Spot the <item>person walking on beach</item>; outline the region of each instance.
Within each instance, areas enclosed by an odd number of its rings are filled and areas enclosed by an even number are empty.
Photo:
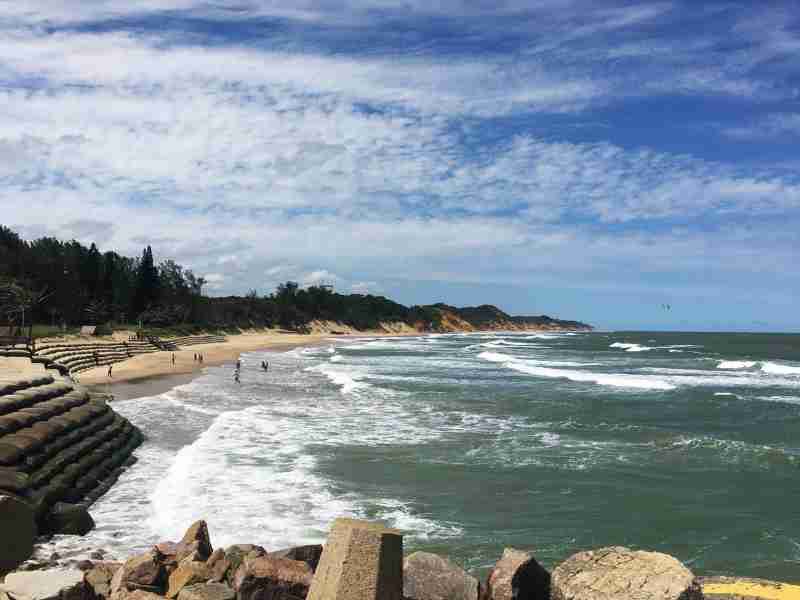
[[[237,360],[236,366],[236,370],[239,371],[240,371],[241,367],[241,360]]]
[[[172,357],[171,359],[173,367],[175,364],[175,355],[176,354],[172,353]]]
[[[112,374],[113,364],[114,363],[110,364],[109,365],[107,376],[110,378],[112,378]]]
[[[204,361],[203,354],[201,353],[199,353],[199,362],[201,365]]]
[[[195,363],[198,359],[198,354],[196,353],[194,353],[193,361],[195,361]]]

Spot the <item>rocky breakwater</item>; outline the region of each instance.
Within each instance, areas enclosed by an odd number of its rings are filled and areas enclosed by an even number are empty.
[[[36,535],[58,533],[83,535],[94,526],[87,507],[110,488],[122,471],[132,460],[132,451],[142,442],[142,435],[133,425],[112,410],[102,398],[93,396],[85,389],[66,378],[43,375],[24,379],[0,380],[0,576],[30,557]]]
[[[150,551],[121,562],[80,561],[70,569],[21,572],[8,575],[0,588],[0,600],[451,600],[703,600],[800,600],[800,586],[737,578],[698,578],[675,558],[664,554],[612,547],[577,553],[550,571],[539,564],[531,553],[508,547],[483,582],[443,556],[419,551],[403,557],[402,534],[381,524],[348,519],[336,519],[325,544],[291,548],[270,552],[261,546],[245,544],[213,549],[205,521],[194,522],[180,541],[156,544]]]

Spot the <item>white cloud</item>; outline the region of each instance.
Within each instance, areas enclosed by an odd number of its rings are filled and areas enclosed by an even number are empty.
[[[0,221],[32,235],[92,236],[107,247],[138,256],[144,243],[152,243],[160,258],[173,258],[207,277],[209,289],[219,294],[256,287],[266,291],[289,279],[307,284],[334,281],[339,289],[376,290],[386,279],[439,279],[468,282],[605,281],[634,276],[638,264],[660,272],[698,274],[711,262],[722,272],[758,270],[777,275],[793,265],[791,233],[775,234],[775,222],[790,222],[800,208],[800,185],[792,177],[646,149],[631,149],[608,143],[580,143],[527,134],[486,141],[475,121],[524,114],[569,114],[608,103],[621,96],[667,91],[722,93],[754,99],[770,91],[764,82],[747,77],[747,71],[701,65],[677,73],[673,67],[693,54],[670,55],[671,43],[621,47],[618,59],[657,59],[652,75],[630,84],[642,71],[633,70],[621,78],[594,73],[595,60],[569,46],[572,42],[668,16],[671,4],[650,7],[603,10],[596,21],[567,11],[553,42],[541,41],[518,61],[417,56],[324,56],[243,48],[160,45],[158,36],[61,32],[44,35],[35,27],[8,28],[0,39],[0,75],[11,84],[0,92]],[[27,18],[16,3],[0,4],[0,17],[37,21],[40,13],[61,22],[195,7],[191,2],[139,1],[128,3],[30,3]],[[299,18],[317,18],[316,4],[295,4]],[[472,17],[488,5],[451,4]],[[264,12],[291,11],[286,3],[263,4]],[[507,15],[526,7],[513,1],[500,7]],[[724,224],[752,222],[751,233]],[[414,10],[437,10],[424,3],[413,3]],[[598,52],[598,62],[609,60],[614,52]],[[715,40],[703,38],[699,46],[713,49]],[[683,233],[671,228],[673,221],[688,229]]]

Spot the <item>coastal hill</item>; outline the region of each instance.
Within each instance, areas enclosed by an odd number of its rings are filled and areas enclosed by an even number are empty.
[[[460,308],[441,303],[420,307],[424,311],[435,316],[433,320],[426,324],[421,324],[420,329],[439,332],[476,331],[501,331],[560,330],[591,331],[593,327],[583,322],[557,319],[545,315],[539,316],[513,316],[492,305],[482,305],[474,307],[464,307]]]
[[[140,257],[125,257],[113,251],[102,252],[95,243],[87,247],[74,240],[66,242],[50,237],[27,241],[10,229],[0,225],[0,325],[19,330],[23,323],[40,325],[33,333],[38,337],[76,330],[83,325],[94,325],[107,332],[116,329],[141,329],[158,336],[173,337],[213,331],[256,328],[278,328],[299,332],[313,332],[315,323],[329,322],[331,331],[437,332],[491,330],[591,330],[589,325],[576,321],[566,321],[544,316],[512,316],[492,305],[458,308],[443,303],[408,307],[383,296],[367,294],[340,294],[327,285],[314,285],[304,288],[292,280],[279,284],[272,293],[261,295],[254,289],[243,296],[209,296],[204,294],[205,279],[171,260],[156,261],[152,248],[147,246]]]

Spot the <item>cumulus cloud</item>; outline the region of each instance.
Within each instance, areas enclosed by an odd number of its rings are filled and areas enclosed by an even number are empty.
[[[800,183],[791,173],[657,149],[658,139],[627,143],[538,130],[540,123],[591,124],[594,110],[610,110],[622,101],[664,94],[725,95],[758,105],[793,95],[783,79],[752,72],[764,56],[781,57],[795,42],[785,14],[777,37],[758,27],[742,30],[749,54],[721,52],[722,30],[713,28],[690,40],[657,32],[641,36],[632,28],[676,21],[678,11],[671,2],[638,6],[553,0],[531,8],[530,3],[404,2],[408,13],[434,14],[478,38],[490,35],[473,24],[504,18],[502,33],[517,44],[510,53],[412,50],[360,52],[261,45],[250,39],[224,44],[143,25],[129,32],[125,20],[188,16],[226,25],[256,17],[285,19],[340,29],[333,39],[398,18],[399,4],[377,0],[345,3],[340,20],[329,21],[332,4],[312,2],[241,2],[236,11],[188,0],[136,0],[129,2],[32,2],[0,4],[0,78],[0,221],[29,234],[91,239],[134,256],[150,243],[161,258],[172,258],[205,275],[212,293],[266,291],[289,279],[308,285],[326,282],[361,293],[383,289],[388,279],[525,284],[533,280],[559,285],[607,285],[642,268],[676,277],[699,276],[710,260],[721,273],[759,272],[775,278],[791,264],[796,235],[783,226],[800,212]],[[800,127],[786,110],[748,127],[724,129],[728,138],[795,136]]]

